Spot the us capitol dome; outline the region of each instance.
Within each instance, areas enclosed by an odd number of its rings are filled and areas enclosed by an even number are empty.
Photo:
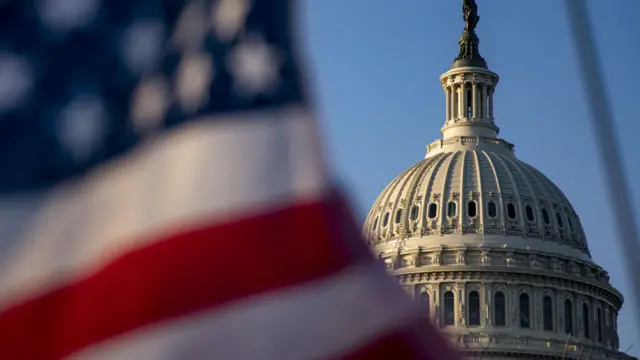
[[[577,213],[562,191],[540,171],[516,157],[513,144],[498,137],[499,130],[494,118],[494,93],[499,81],[499,76],[488,68],[478,49],[479,41],[474,29],[479,19],[474,1],[464,0],[463,11],[466,26],[459,41],[460,51],[449,70],[439,78],[445,93],[446,116],[441,138],[428,144],[425,158],[404,171],[390,182],[375,201],[364,223],[363,231],[370,245],[399,283],[445,333],[454,346],[468,356],[500,359],[513,358],[548,358],[635,359],[619,351],[617,318],[623,302],[623,295],[610,284],[608,273],[592,260],[586,236]]]

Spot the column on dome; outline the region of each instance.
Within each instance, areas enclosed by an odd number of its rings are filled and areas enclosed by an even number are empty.
[[[564,303],[565,298],[564,293],[558,292],[557,291],[555,299],[555,303],[556,305],[554,309],[554,329],[556,329],[556,332],[565,333],[565,324],[567,314],[563,313],[565,308]]]
[[[473,86],[469,83],[464,83],[464,91],[463,95],[465,103],[464,104],[464,117],[468,119],[474,118],[473,117]]]
[[[609,347],[612,345],[612,334],[611,328],[612,330],[612,325],[610,319],[610,308],[608,304],[604,303],[603,302],[604,318],[605,323],[604,330],[604,337],[605,345]]]
[[[471,83],[467,83],[466,92],[467,107],[466,108],[466,117],[470,119],[474,119],[475,109],[475,86]]]
[[[598,303],[594,300],[591,304],[591,314],[592,312],[591,319],[591,326],[592,330],[591,332],[592,336],[592,340],[595,342],[599,342],[599,327],[597,309],[598,309],[597,304]]]
[[[517,294],[518,286],[514,284],[510,284],[508,287],[509,291],[509,304],[510,308],[508,317],[509,317],[507,324],[509,327],[514,326],[519,326],[519,320],[518,307],[519,301]]]
[[[618,313],[617,309],[616,309],[612,307],[611,309],[612,315],[611,319],[612,327],[613,347],[618,350],[620,344],[619,343],[619,336],[617,332],[617,327]]]
[[[487,83],[483,84],[481,88],[482,92],[480,108],[480,117],[484,119],[488,118],[488,105],[487,107],[488,101],[488,93],[487,89],[488,85],[486,84]]]
[[[451,120],[451,108],[452,110],[451,101],[451,86],[447,86],[446,88],[445,86],[446,104],[446,121],[449,122],[447,121]]]
[[[431,312],[430,317],[435,323],[439,325],[440,321],[439,320],[440,315],[439,304],[439,300],[438,302],[439,296],[438,285],[431,285],[431,296],[432,294],[430,301],[431,301],[430,308],[434,310],[432,311]]]
[[[457,317],[456,322],[456,326],[461,327],[465,327],[467,323],[466,319],[467,315],[466,306],[466,296],[467,298],[465,283],[456,283],[456,289],[458,293],[457,298],[458,304],[456,313]]]
[[[543,303],[543,288],[534,286],[532,290],[531,298],[532,302],[532,311],[530,311],[530,316],[534,316],[531,322],[530,320],[532,330],[533,329],[542,331],[543,329],[542,313]]]
[[[494,118],[494,93],[495,89],[493,86],[489,88],[489,116],[488,114],[489,119],[493,120]]]
[[[464,99],[463,92],[464,88],[463,83],[459,83],[457,86],[457,90],[456,95],[458,100],[457,109],[456,108],[457,113],[457,117],[459,118],[463,117],[464,113],[463,111],[464,105]]]
[[[454,119],[458,117],[459,98],[458,95],[458,85],[454,84],[450,86],[451,92],[450,96],[451,98],[450,107],[451,105],[450,111],[452,119]]]
[[[464,116],[464,83],[460,83],[458,87],[457,95],[458,101],[457,114],[459,118],[465,117]]]
[[[478,83],[474,81],[472,84],[472,104],[471,109],[472,109],[471,113],[471,117],[474,119],[479,118],[478,103],[479,103],[478,94]]]
[[[491,281],[483,284],[483,288],[484,292],[483,301],[484,304],[483,309],[483,327],[487,328],[491,328],[493,323],[492,316],[493,311],[492,310],[492,293],[491,289],[492,285]]]

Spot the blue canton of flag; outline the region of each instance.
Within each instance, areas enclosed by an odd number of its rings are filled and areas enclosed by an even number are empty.
[[[218,1],[150,0],[23,0],[0,3],[0,126],[0,192],[47,186],[130,149],[148,136],[182,123],[212,115],[275,107],[304,100],[292,51],[292,34],[289,28],[292,6],[288,0],[222,0]]]

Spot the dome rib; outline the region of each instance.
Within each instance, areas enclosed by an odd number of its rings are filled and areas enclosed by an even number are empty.
[[[389,228],[389,234],[394,235],[401,235],[397,228],[402,229],[402,223],[395,223],[395,215],[398,209],[403,212],[406,207],[407,199],[406,197],[397,196],[392,202],[393,202],[388,211],[390,212],[391,218]],[[404,181],[399,184],[398,192],[402,194],[404,189],[416,178],[423,164],[419,164],[418,166],[414,166],[410,175],[405,178]],[[389,200],[387,204],[390,202]]]
[[[498,198],[499,203],[499,207],[498,211],[500,214],[499,218],[503,225],[505,225],[504,221],[506,214],[505,210],[505,206],[502,195],[502,187],[500,182],[500,178],[496,170],[496,168],[488,153],[482,150],[482,154],[484,155],[488,162],[494,175]]]
[[[547,212],[551,209],[549,207],[552,202],[544,188],[543,181],[544,183],[544,178],[540,177],[536,173],[532,172],[532,168],[526,164],[522,167],[523,173],[527,173],[527,177],[533,179],[535,182],[530,182],[532,187],[535,185],[536,190],[535,193],[539,193],[544,194],[543,199],[545,203],[541,203],[540,199],[534,199],[536,203],[536,208],[537,214],[542,215],[542,205],[546,203],[545,208]],[[539,232],[545,239],[546,235],[546,230],[545,225],[541,216],[538,216]]]
[[[376,200],[371,208],[369,213],[365,222],[364,228],[370,231],[375,231],[371,222],[375,222],[375,217],[371,215],[377,212],[380,208],[381,204],[386,196],[390,189],[395,188],[395,184],[403,178],[414,166],[412,166],[405,169],[399,176],[395,178],[385,187],[380,195]]]
[[[466,161],[467,151],[462,151],[458,157],[460,173],[460,182],[458,208],[457,212],[459,220],[459,226],[463,226],[466,224],[467,216],[465,196],[465,181],[467,176]]]
[[[446,208],[448,207],[448,203],[450,196],[450,190],[448,191],[447,185],[450,179],[450,175],[452,167],[452,163],[454,163],[454,160],[458,153],[451,153],[448,157],[449,161],[447,163],[445,170],[444,177],[439,178],[442,180],[441,186],[441,190],[440,194],[441,198],[440,202],[441,204],[439,211],[440,211],[440,224],[447,218],[447,213]],[[438,178],[433,179],[438,181]]]
[[[554,199],[550,199],[547,205],[547,210],[550,211],[550,219],[553,229],[555,233],[559,233],[560,231],[559,225],[555,216],[556,207],[559,202],[566,201],[566,198],[563,196],[558,196],[558,194],[553,187],[549,186],[550,179],[544,182],[540,180],[547,177],[545,176],[536,169],[530,166],[529,168],[535,178],[536,177],[543,188],[545,194],[552,194],[553,198]],[[549,196],[546,197],[549,198]]]
[[[409,185],[409,191],[406,197],[406,206],[404,207],[400,225],[399,234],[401,238],[406,237],[408,232],[409,222],[408,217],[409,211],[414,204],[414,197],[419,184],[421,183],[424,178],[424,174],[427,172],[434,162],[435,161],[430,161],[426,162],[421,162],[420,168],[417,172],[417,176],[413,176]]]
[[[423,205],[422,215],[418,224],[420,229],[423,229],[427,224],[428,226],[427,213],[429,205],[434,199],[427,195],[433,194],[433,189],[435,181],[435,175],[443,164],[445,159],[450,155],[442,153],[444,154],[439,154],[435,157],[431,158],[433,165],[425,178],[428,179],[425,191],[422,193],[426,195],[423,198]],[[440,208],[442,205],[436,205]]]
[[[439,153],[424,159],[404,171],[387,185],[369,213],[363,229],[364,233],[375,244],[393,242],[393,247],[402,247],[412,239],[420,238],[424,246],[438,246],[445,243],[486,244],[526,247],[530,245],[543,249],[546,245],[530,240],[535,238],[567,247],[564,256],[591,259],[578,216],[573,216],[573,208],[566,198],[551,181],[534,168],[511,155],[490,151],[461,149],[457,151]],[[435,218],[429,218],[428,213],[431,201],[438,206]],[[496,202],[495,217],[488,216],[488,201]],[[448,216],[449,200],[456,203],[456,213],[453,217]],[[419,206],[418,218],[414,220],[410,218],[412,206]],[[446,236],[454,234],[458,237],[446,241],[430,236],[435,235]],[[509,216],[509,203],[513,204],[516,215],[512,220]],[[476,202],[475,215],[470,217],[470,201]],[[549,226],[543,221],[542,208],[548,212]],[[534,213],[531,222],[527,214],[528,205]],[[564,224],[563,229],[559,227],[557,216],[561,218]],[[387,212],[389,217],[385,227],[384,222]],[[375,218],[378,218],[378,225],[374,230]]]
[[[516,199],[521,200],[522,198],[516,182],[512,173],[504,161],[499,154],[491,154],[497,159],[504,169],[511,183],[513,190],[514,194],[509,194],[511,198],[511,196],[515,196]],[[517,203],[513,205],[517,207],[516,219],[519,223],[521,228],[525,228],[524,213],[524,209],[522,201],[514,201]],[[501,197],[504,199],[506,193],[500,193]],[[510,198],[509,200],[514,200]]]
[[[484,191],[483,187],[481,170],[479,161],[478,152],[472,152],[474,156],[474,163],[476,170],[477,184],[479,196],[478,197],[478,207],[480,211],[478,213],[478,217],[480,220],[481,224],[484,224],[485,219],[484,216],[484,211],[485,207],[484,200]]]
[[[536,216],[534,216],[534,220],[536,227],[537,232],[540,233],[542,232],[540,216],[536,215],[541,213],[539,206],[538,201],[536,201],[536,196],[532,184],[530,180],[524,173],[521,167],[518,167],[511,158],[502,155],[503,161],[509,162],[512,167],[518,172],[525,183],[529,191],[530,198],[529,205],[532,206],[535,211]],[[522,205],[526,206],[526,202]],[[523,214],[524,217],[527,214]]]
[[[561,206],[564,214],[565,206],[569,212],[576,213],[575,210],[568,199],[556,185],[551,180],[546,178],[546,176],[529,164],[524,164],[527,169],[528,169],[539,178],[543,178],[547,179],[546,184],[550,191],[554,192],[556,197],[558,200],[558,206]],[[580,247],[590,256],[591,256],[586,237],[583,227],[581,225],[577,226],[574,225],[573,231],[569,233],[571,236],[571,242]],[[551,214],[555,232],[559,234],[561,232],[554,214]],[[580,224],[579,218],[575,216],[576,223]],[[566,221],[566,216],[564,216],[564,220]],[[556,211],[553,208],[550,210]]]

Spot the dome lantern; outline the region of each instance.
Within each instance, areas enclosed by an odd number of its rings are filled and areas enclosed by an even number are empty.
[[[500,129],[494,123],[494,109],[493,102],[495,88],[499,79],[498,75],[488,69],[486,62],[479,52],[479,39],[475,31],[479,18],[476,4],[474,0],[463,0],[463,18],[465,22],[465,27],[459,41],[460,48],[458,56],[454,60],[449,71],[439,77],[445,93],[445,101],[446,110],[445,123],[441,130],[444,139],[448,139],[464,137],[481,137],[487,139],[496,140]]]

